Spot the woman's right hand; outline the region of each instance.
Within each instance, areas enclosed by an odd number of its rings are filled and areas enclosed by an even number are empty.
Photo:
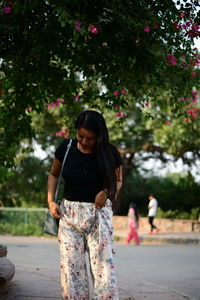
[[[61,218],[61,212],[60,208],[58,204],[52,201],[49,203],[49,206],[50,212],[52,216],[58,219]]]

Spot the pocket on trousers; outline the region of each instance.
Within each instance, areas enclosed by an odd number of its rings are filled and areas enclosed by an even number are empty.
[[[104,231],[105,233],[107,229],[110,235],[114,234],[113,233],[112,217],[113,215],[112,209],[110,204],[110,200],[108,198],[107,202],[106,206],[98,210],[99,216],[99,220],[100,226],[102,226],[104,227]],[[109,200],[109,203],[108,201]]]
[[[67,223],[68,225],[77,226],[78,222],[78,211],[77,206],[73,205],[73,203],[71,203],[63,201],[61,205],[61,209],[62,217],[63,221]]]

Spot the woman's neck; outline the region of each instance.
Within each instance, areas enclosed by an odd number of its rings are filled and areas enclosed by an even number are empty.
[[[87,149],[83,148],[79,142],[77,142],[77,147],[80,152],[87,154],[91,154],[95,152],[95,150],[93,149]]]

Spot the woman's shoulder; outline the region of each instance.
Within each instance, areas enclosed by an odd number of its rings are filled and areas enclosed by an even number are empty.
[[[66,152],[67,148],[68,145],[71,139],[64,139],[59,145],[56,149],[56,150],[54,154],[55,156],[58,160],[62,161]],[[73,138],[72,141],[72,147],[75,143],[75,141]]]
[[[66,149],[68,144],[69,144],[70,140],[72,140],[72,143],[74,143],[74,139],[64,139],[62,141],[58,146],[56,150],[59,149],[64,149],[62,148]]]
[[[116,153],[120,154],[119,153],[119,152],[116,146],[110,143],[109,144],[110,148],[113,154]]]

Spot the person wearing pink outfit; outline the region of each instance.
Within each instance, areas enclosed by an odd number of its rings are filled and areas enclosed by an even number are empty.
[[[136,245],[139,245],[140,243],[139,237],[137,231],[137,230],[139,226],[139,218],[136,206],[136,204],[132,202],[130,205],[128,213],[128,220],[129,232],[125,243],[128,244],[130,243],[132,239],[133,239]]]

